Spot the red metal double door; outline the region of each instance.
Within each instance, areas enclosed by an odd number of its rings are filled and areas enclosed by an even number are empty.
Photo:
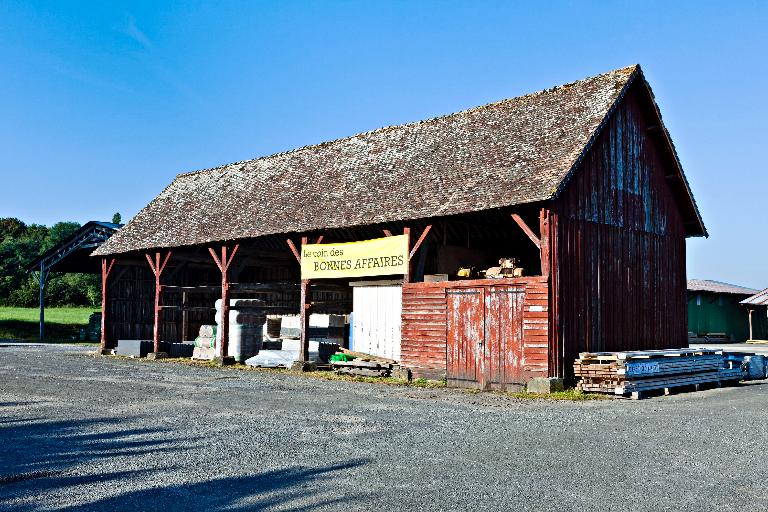
[[[524,289],[510,286],[446,289],[447,309],[447,379],[450,385],[464,387],[477,387],[481,389],[506,389],[508,384],[523,383],[523,319]]]

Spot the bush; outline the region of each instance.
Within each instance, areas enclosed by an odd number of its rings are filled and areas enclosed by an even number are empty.
[[[50,228],[39,225],[26,225],[16,218],[0,218],[0,305],[22,307],[31,307],[38,306],[39,292],[37,280],[27,269],[34,259],[58,244],[80,228],[80,224],[73,222],[58,222]],[[98,275],[84,274],[53,274],[49,276],[45,291],[46,304],[52,306],[97,306],[100,302],[100,281]]]

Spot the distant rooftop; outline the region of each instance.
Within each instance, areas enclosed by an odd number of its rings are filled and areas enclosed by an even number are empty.
[[[740,302],[741,304],[745,305],[760,306],[764,306],[768,305],[768,288],[763,290]]]
[[[742,295],[751,295],[756,294],[758,290],[750,288],[712,280],[690,279],[687,283],[687,287],[688,291],[692,291]]]

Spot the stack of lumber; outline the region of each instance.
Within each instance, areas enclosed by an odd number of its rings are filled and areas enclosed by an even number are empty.
[[[390,376],[392,369],[392,364],[382,361],[356,359],[349,361],[330,361],[331,368],[337,373],[342,374],[355,375],[371,377],[386,377]]]
[[[629,352],[611,352],[581,353],[574,365],[575,376],[581,379],[577,388],[585,392],[597,392],[621,395],[631,394],[633,398],[639,398],[641,393],[657,390],[667,391],[671,388],[741,380],[744,376],[741,367],[729,367],[723,356],[722,350],[698,349],[677,349],[673,350],[656,350]]]

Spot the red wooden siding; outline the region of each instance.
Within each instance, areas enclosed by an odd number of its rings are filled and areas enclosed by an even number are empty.
[[[411,283],[403,285],[403,311],[402,322],[401,363],[411,368],[414,376],[437,379],[446,378],[449,363],[455,370],[462,366],[468,372],[474,363],[470,359],[476,356],[455,348],[454,354],[448,355],[448,318],[457,311],[455,301],[463,295],[446,293],[446,291],[465,291],[482,290],[489,298],[495,293],[491,290],[518,290],[523,293],[521,298],[503,297],[504,293],[495,292],[496,298],[487,303],[478,302],[478,308],[496,308],[500,311],[508,311],[515,306],[514,300],[522,300],[522,317],[520,336],[515,338],[522,344],[514,345],[514,339],[505,342],[506,350],[500,349],[502,340],[493,333],[500,332],[515,332],[509,329],[496,330],[490,323],[489,333],[484,335],[491,355],[485,360],[490,366],[485,373],[490,376],[489,385],[496,385],[504,365],[508,383],[514,380],[522,383],[535,376],[546,376],[549,371],[548,330],[548,282],[546,277],[537,276],[502,280],[477,280],[431,283]],[[469,335],[472,331],[479,337],[485,327],[477,312],[462,320]],[[509,321],[510,315],[497,314],[494,318],[502,322]],[[509,377],[512,368],[520,368],[519,373]],[[475,380],[479,383],[479,378],[475,373]]]
[[[437,283],[408,283],[403,285],[402,317],[401,332],[401,364],[411,367],[414,377],[421,378],[442,379],[446,373],[446,312],[445,287]]]
[[[607,351],[680,347],[686,345],[686,299],[685,232],[682,218],[671,190],[665,179],[666,171],[655,143],[647,135],[650,126],[636,91],[630,90],[626,98],[613,114],[607,126],[576,171],[572,180],[553,206],[553,290],[557,290],[558,301],[554,306],[553,340],[561,357],[556,363],[556,373],[570,375],[572,362],[580,351]]]

